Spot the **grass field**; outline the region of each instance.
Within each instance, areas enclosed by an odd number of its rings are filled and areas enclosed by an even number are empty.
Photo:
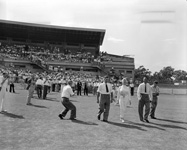
[[[187,150],[187,95],[160,95],[158,106],[156,113],[157,120],[149,119],[151,123],[143,123],[139,121],[137,109],[137,101],[136,96],[132,96],[132,106],[127,109],[126,118],[125,123],[121,123],[119,119],[119,106],[115,106],[112,102],[109,117],[109,122],[107,123],[97,120],[98,105],[96,102],[96,97],[90,95],[89,97],[85,96],[76,96],[72,98],[72,102],[77,106],[77,120],[73,121],[69,120],[69,112],[64,120],[59,120],[58,115],[63,108],[62,104],[60,102],[60,93],[50,93],[47,100],[42,100],[36,98],[32,99],[33,106],[26,106],[26,99],[27,91],[23,90],[16,90],[17,94],[9,94],[8,97],[9,102],[8,113],[0,114],[0,150],[77,150],[152,150]]]

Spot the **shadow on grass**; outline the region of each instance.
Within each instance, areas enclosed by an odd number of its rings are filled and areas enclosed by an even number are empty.
[[[71,120],[72,122],[86,125],[98,125],[98,124],[91,122],[88,121],[88,122],[80,120]]]
[[[166,119],[157,118],[156,120],[164,121],[174,123],[187,124],[187,122],[179,121],[172,120]]]
[[[80,101],[74,100],[69,100],[72,102],[78,102]]]
[[[167,128],[180,129],[187,130],[187,128],[182,127],[174,125],[161,124],[155,123],[150,123],[152,124],[163,127]]]
[[[60,102],[60,100],[58,100],[55,98],[47,98],[45,99],[40,99],[43,100],[52,101],[56,102]]]
[[[34,97],[35,99],[43,101],[47,101],[60,102],[60,100],[58,100],[55,98],[49,98],[43,99],[36,97]]]
[[[141,128],[141,127],[127,124],[123,123],[112,122],[110,121],[109,120],[108,124],[111,124],[116,126],[128,128],[141,130],[142,131],[148,131],[146,130]]]
[[[27,106],[31,106],[41,108],[47,108],[49,107],[38,105],[32,104]]]
[[[3,113],[3,115],[8,117],[21,119],[25,119],[23,116],[14,114],[7,112],[1,112],[2,115]]]
[[[139,126],[141,126],[149,128],[153,128],[165,131],[165,129],[158,127],[150,125],[148,124],[154,124],[152,123],[142,123],[144,122],[140,123],[137,123],[129,121],[128,122],[128,123]],[[155,125],[156,125],[156,124],[155,123]]]

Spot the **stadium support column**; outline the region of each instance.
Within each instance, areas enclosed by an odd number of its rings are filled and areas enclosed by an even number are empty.
[[[80,44],[80,50],[83,50],[84,48],[84,44]]]
[[[99,55],[100,47],[101,46],[96,46],[95,52],[95,56],[98,56]]]

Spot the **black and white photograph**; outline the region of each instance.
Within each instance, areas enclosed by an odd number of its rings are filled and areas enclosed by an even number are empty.
[[[0,150],[187,150],[187,144],[187,19],[187,0],[181,0],[67,0],[0,0]]]

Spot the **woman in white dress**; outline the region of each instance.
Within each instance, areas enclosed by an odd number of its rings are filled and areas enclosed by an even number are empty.
[[[122,87],[121,85],[118,89],[117,100],[119,101],[120,109],[120,119],[123,123],[124,121],[125,114],[127,106],[127,105],[129,102],[130,100],[131,102],[130,89],[130,88],[126,86],[127,84],[127,79],[125,78],[123,79],[122,80]]]

